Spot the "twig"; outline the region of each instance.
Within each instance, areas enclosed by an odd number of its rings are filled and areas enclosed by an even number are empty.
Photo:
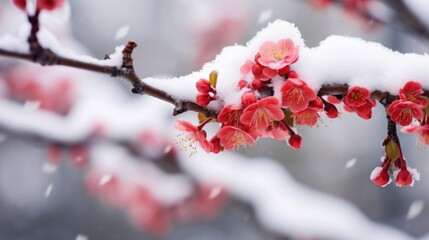
[[[125,79],[131,83],[133,87],[132,92],[137,94],[148,95],[170,103],[176,106],[181,106],[181,111],[174,112],[174,115],[176,115],[189,110],[199,112],[209,117],[216,117],[215,113],[206,108],[199,105],[193,102],[186,101],[178,102],[165,92],[144,83],[136,74],[133,68],[109,66],[98,65],[84,62],[60,56],[48,49],[42,48],[37,54],[37,58],[34,58],[33,54],[27,53],[20,53],[4,49],[0,49],[0,55],[2,56],[20,59],[35,62],[45,66],[50,66],[57,65],[86,70],[98,73],[106,74],[113,77],[120,77]],[[126,45],[130,44],[130,42]]]
[[[134,41],[129,41],[124,48],[122,55],[122,66],[110,66],[93,64],[61,56],[47,48],[40,45],[37,36],[39,29],[39,18],[40,11],[36,11],[33,16],[28,16],[28,20],[31,24],[32,28],[28,40],[30,53],[20,53],[0,48],[0,56],[2,56],[30,61],[46,66],[60,65],[94,72],[108,75],[112,77],[120,77],[128,81],[132,86],[132,93],[139,94],[145,94],[173,104],[174,108],[173,115],[177,115],[187,111],[194,111],[202,113],[206,116],[216,119],[217,113],[195,103],[190,101],[183,101],[177,100],[162,90],[155,88],[145,83],[137,74],[134,68],[132,54],[137,45]],[[318,92],[318,96],[331,95],[345,95],[348,89],[348,85],[323,85]],[[380,100],[387,94],[381,91],[375,91],[370,94],[373,99]],[[394,0],[396,9],[407,7],[400,0]],[[429,92],[426,91],[424,95],[429,97]],[[408,11],[403,15],[408,15],[412,13]],[[374,17],[370,16],[371,18],[381,22]],[[334,0],[335,2],[340,3],[340,0]],[[418,24],[417,20],[414,21]]]

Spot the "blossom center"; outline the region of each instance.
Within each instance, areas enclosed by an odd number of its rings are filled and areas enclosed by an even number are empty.
[[[261,109],[259,109],[258,112],[258,118],[261,119],[265,117],[265,111]]]
[[[353,91],[355,92],[351,92],[350,95],[351,99],[355,102],[356,102],[360,101],[363,97],[361,93],[359,92]]]
[[[406,93],[406,96],[407,100],[414,102],[416,101],[416,100],[415,96],[411,93]]]
[[[272,50],[271,55],[277,60],[279,60],[283,58],[283,54],[285,53],[285,50],[279,49],[274,49],[276,50]]]
[[[232,145],[238,146],[245,145],[246,143],[244,139],[244,135],[243,137],[240,133],[237,133],[235,134],[231,137],[229,141],[232,143],[234,144]]]
[[[182,144],[182,146],[180,148],[181,151],[187,151],[188,149],[192,149],[191,150],[189,157],[190,157],[196,153],[197,151],[196,145],[195,143],[197,142],[197,138],[196,134],[188,133],[180,133],[182,134],[178,134],[175,138],[171,139],[177,144]]]
[[[303,102],[304,100],[303,96],[302,95],[300,90],[296,88],[294,89],[293,89],[289,92],[289,96],[294,102],[299,103]]]
[[[410,108],[404,108],[400,113],[398,119],[401,120],[408,119],[412,117],[412,113]]]

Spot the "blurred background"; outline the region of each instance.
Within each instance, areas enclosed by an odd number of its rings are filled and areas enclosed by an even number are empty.
[[[429,44],[427,40],[389,26],[382,26],[347,13],[340,7],[336,6],[320,9],[303,0],[130,0],[124,1],[102,0],[72,0],[70,4],[70,28],[52,28],[59,38],[71,37],[75,42],[75,50],[101,59],[130,38],[139,44],[134,53],[135,67],[140,76],[182,76],[197,70],[206,62],[211,61],[224,46],[245,43],[270,21],[281,19],[294,23],[300,30],[307,46],[314,47],[331,34],[353,36],[381,43],[389,48],[402,52],[413,52],[421,54],[427,52]],[[69,161],[62,151],[56,158],[57,146],[36,136],[4,128],[0,135],[0,239],[166,239],[299,239],[292,236],[282,236],[262,226],[256,218],[252,207],[232,197],[223,204],[215,217],[186,222],[175,221],[167,234],[157,236],[146,229],[136,226],[122,209],[100,200],[99,195],[88,189],[87,173]],[[325,118],[314,128],[299,128],[304,140],[304,146],[298,150],[291,150],[285,142],[272,140],[259,140],[255,146],[239,153],[251,160],[256,157],[268,157],[281,164],[299,182],[313,189],[345,200],[354,205],[371,220],[388,225],[416,237],[429,233],[428,185],[429,167],[427,159],[428,149],[416,142],[416,135],[400,135],[405,154],[410,165],[421,172],[421,181],[411,188],[400,188],[391,184],[383,189],[375,185],[368,179],[371,172],[379,163],[384,150],[379,146],[385,136],[386,126],[384,109],[378,105],[371,120],[363,121],[357,116],[343,112],[339,119],[331,120]],[[23,14],[12,7],[8,0],[0,0],[0,25],[5,32],[18,34],[20,30],[16,23],[24,19]],[[128,93],[130,88],[126,83],[102,76],[103,81],[111,82],[124,93],[123,99],[141,98]],[[45,169],[47,156],[60,161],[53,173]],[[420,209],[410,217],[410,206]],[[173,121],[168,112],[163,114],[169,121]],[[146,112],[155,116],[160,117],[159,113]]]

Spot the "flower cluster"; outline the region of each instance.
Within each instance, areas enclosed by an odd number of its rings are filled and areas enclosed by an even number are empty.
[[[392,103],[387,109],[387,111],[393,121],[402,126],[407,126],[411,124],[413,119],[423,122],[425,116],[424,111],[427,105],[427,100],[422,96],[423,90],[421,84],[414,81],[410,81],[405,84],[405,86],[399,90],[399,99],[392,102]]]
[[[372,99],[370,99],[370,91],[367,89],[362,87],[357,86],[349,88],[343,100],[344,104],[344,109],[349,112],[356,112],[358,116],[359,116],[364,119],[370,119],[372,115],[372,108],[376,105],[376,101]]]
[[[147,231],[154,236],[162,237],[169,233],[174,223],[179,222],[185,222],[200,219],[210,219],[216,216],[225,203],[228,197],[225,188],[217,184],[209,183],[205,183],[195,184],[194,188],[191,193],[187,198],[174,203],[167,203],[158,199],[151,188],[142,183],[143,179],[131,178],[123,175],[97,169],[90,169],[86,174],[86,186],[91,193],[101,197],[104,201],[113,206],[126,212],[127,216],[136,227]]]
[[[49,111],[61,115],[67,115],[73,106],[75,92],[71,77],[61,75],[57,78],[54,79],[57,80],[50,85],[42,84],[43,75],[35,75],[33,71],[24,73],[18,69],[11,69],[13,70],[7,73],[4,79],[5,85],[7,92],[7,96],[11,99],[21,102],[35,102],[39,104],[38,109]]]
[[[385,149],[386,156],[382,160],[382,165],[374,169],[370,178],[376,184],[383,187],[390,183],[391,181],[389,172],[393,174],[397,186],[413,186],[415,180],[419,180],[419,174],[415,169],[409,168],[403,156],[402,151],[396,131],[396,125],[404,126],[401,131],[405,133],[419,133],[421,141],[429,145],[429,139],[427,105],[427,99],[422,96],[424,92],[420,83],[413,81],[408,81],[399,91],[397,99],[390,103],[391,99],[386,99],[388,107],[386,109],[389,118],[388,131],[388,137],[383,141],[382,145]],[[418,123],[415,125],[410,125],[414,121]],[[391,170],[396,167],[396,171]]]
[[[62,7],[64,3],[64,0],[37,0],[36,2],[36,6],[37,10],[46,10],[50,11]],[[20,9],[24,11],[26,10],[27,4],[27,0],[12,0],[13,4]]]
[[[217,115],[217,119],[207,118],[200,116],[200,124],[196,126],[179,119],[175,128],[184,132],[186,144],[182,149],[190,147],[194,150],[191,155],[196,151],[195,142],[199,144],[205,151],[217,153],[223,150],[234,150],[240,147],[252,144],[261,137],[267,137],[279,140],[286,140],[291,147],[299,149],[302,145],[302,137],[295,132],[294,127],[298,125],[305,126],[313,126],[317,124],[321,112],[325,113],[328,118],[336,118],[339,114],[335,104],[343,103],[346,111],[355,113],[363,119],[370,119],[372,115],[372,110],[376,105],[376,101],[371,98],[371,92],[367,88],[359,86],[349,87],[345,93],[329,96],[325,99],[318,95],[292,68],[293,64],[298,61],[300,47],[295,45],[291,39],[282,39],[277,42],[267,41],[262,44],[252,60],[248,59],[240,68],[241,78],[238,82],[237,89],[241,94],[241,105],[225,105]],[[392,125],[383,144],[386,154],[380,167],[375,168],[371,175],[371,180],[376,184],[383,187],[390,183],[392,173],[397,186],[412,186],[415,180],[419,180],[419,173],[414,169],[409,168],[402,152],[396,132],[395,123],[406,127],[401,130],[407,133],[416,132],[420,134],[420,138],[424,143],[429,144],[429,133],[427,99],[422,96],[423,92],[422,86],[417,82],[409,81],[400,90],[398,99],[392,102],[386,109],[390,117]],[[202,106],[208,106],[212,100],[218,100],[216,91],[217,73],[213,72],[210,76],[210,80],[200,79],[195,86],[199,92],[196,97],[196,102]],[[220,128],[211,139],[207,141],[207,135],[203,128],[207,123],[216,121],[220,124]],[[418,125],[410,125],[413,119],[417,119]],[[393,171],[394,166],[397,170]]]
[[[240,105],[234,105],[228,104],[223,107],[217,116],[217,121],[221,127],[209,141],[203,127],[215,119],[201,117],[199,126],[195,126],[183,120],[177,120],[176,129],[183,132],[180,142],[187,142],[182,149],[192,148],[192,154],[196,151],[195,142],[199,144],[205,151],[217,153],[223,149],[234,150],[240,147],[253,144],[258,138],[267,137],[279,140],[286,140],[292,148],[300,148],[302,144],[302,139],[293,128],[297,125],[315,126],[322,112],[326,112],[327,116],[333,118],[338,117],[338,112],[335,106],[318,96],[314,90],[290,68],[299,59],[299,47],[290,39],[282,39],[276,42],[266,41],[260,46],[253,59],[247,59],[240,69],[241,77],[237,85],[237,91],[242,92]],[[201,79],[197,81],[196,86],[198,93],[195,98],[198,105],[205,106],[218,99],[216,90],[217,72],[211,72],[209,79]],[[272,95],[277,91],[279,98]],[[274,85],[282,86],[275,89]]]
[[[217,72],[214,71],[210,73],[209,80],[203,78],[197,81],[196,86],[198,93],[196,97],[196,103],[202,106],[207,106],[212,100],[216,100],[216,94]]]
[[[420,175],[415,168],[413,169],[407,166],[407,163],[405,159],[402,154],[402,151],[399,144],[394,138],[388,137],[383,141],[382,145],[385,149],[386,156],[381,159],[382,163],[380,167],[376,167],[372,172],[370,178],[374,183],[380,186],[384,187],[389,184],[393,180],[391,180],[389,172],[393,172],[393,176],[395,180],[397,186],[403,187],[404,186],[413,186],[414,182],[420,180]],[[398,170],[393,171],[394,166]]]
[[[372,98],[370,90],[361,86],[352,86],[342,93],[334,95],[327,95],[326,99],[319,95],[292,69],[299,57],[299,47],[290,39],[282,39],[276,42],[266,41],[260,46],[253,59],[247,59],[240,68],[241,77],[238,81],[236,91],[241,94],[241,103],[237,105],[225,104],[218,114],[216,119],[199,116],[200,124],[195,126],[188,122],[181,120],[177,120],[176,129],[183,132],[181,136],[185,136],[178,142],[187,142],[182,149],[192,148],[191,156],[196,152],[196,142],[208,153],[212,152],[217,153],[223,150],[235,150],[243,146],[251,145],[260,138],[266,137],[281,140],[286,140],[291,147],[296,149],[302,147],[302,137],[293,129],[297,126],[315,126],[319,120],[321,113],[325,113],[328,118],[337,118],[339,114],[336,104],[343,103],[345,111],[355,113],[363,119],[370,119],[372,115],[372,110],[376,105],[376,101]],[[389,116],[388,135],[383,144],[386,154],[381,166],[376,168],[371,175],[371,180],[378,185],[385,186],[391,181],[389,171],[394,174],[395,181],[398,186],[411,186],[419,177],[418,172],[408,167],[401,150],[396,130],[396,124],[407,126],[401,130],[407,133],[417,132],[424,143],[429,144],[429,121],[427,105],[427,99],[422,96],[423,92],[421,84],[410,80],[400,89],[398,97],[391,95],[380,100],[385,106]],[[197,104],[210,107],[211,101],[216,101],[216,105],[223,104],[222,99],[217,96],[216,86],[217,80],[217,72],[211,72],[209,80],[201,79],[195,84],[198,91],[196,98]],[[208,140],[206,131],[202,129],[210,122],[217,122],[220,126],[219,130]],[[414,118],[418,125],[410,125]],[[393,173],[393,166],[398,169]]]
[[[413,81],[409,81],[400,89],[399,94],[399,99],[392,102],[387,109],[387,111],[391,119],[400,125],[405,127],[400,130],[404,133],[418,133],[421,141],[425,144],[429,144],[429,130],[428,121],[429,121],[427,105],[428,100],[422,95],[424,92],[420,83]]]

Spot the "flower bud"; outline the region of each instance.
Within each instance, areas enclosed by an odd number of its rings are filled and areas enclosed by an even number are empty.
[[[203,79],[203,78],[199,80],[198,80],[196,84],[196,87],[199,92],[203,93],[207,93],[211,91],[211,87],[210,83],[207,79]]]
[[[388,172],[388,168],[376,167],[372,172],[370,178],[375,184],[379,186],[384,187],[389,184],[391,180]]]
[[[252,88],[256,90],[260,90],[261,89],[263,85],[262,81],[255,79],[257,80],[253,80],[252,83]]]
[[[394,174],[396,174],[395,181],[396,181],[396,185],[401,187],[406,186],[412,186],[414,181],[413,178],[412,174],[410,173],[406,167],[404,167],[399,170],[399,171]]]
[[[297,149],[301,148],[302,144],[302,140],[301,136],[297,134],[292,134],[294,135],[291,135],[288,141],[289,144],[292,148]]]
[[[26,9],[26,5],[27,1],[25,0],[14,0],[12,1],[15,6],[21,10],[25,11]]]
[[[341,103],[341,99],[337,98],[337,96],[333,96],[329,95],[328,97],[327,95],[327,101],[332,104],[337,104]]]
[[[256,102],[256,97],[254,93],[250,91],[248,91],[244,93],[243,94],[241,98],[242,104],[245,108],[250,105]]]
[[[258,61],[261,56],[259,52],[255,55],[254,59],[255,63],[260,63]]]
[[[212,143],[212,147],[211,151],[214,153],[219,153],[222,149],[220,142],[220,139],[216,136],[214,136],[210,141],[211,145]]]
[[[240,90],[247,86],[247,81],[243,80],[241,80],[238,82],[238,86]]]
[[[258,64],[254,64],[251,69],[252,73],[256,76],[257,76],[261,75],[263,70],[263,66],[262,66]]]
[[[201,106],[207,106],[210,102],[212,100],[211,96],[207,93],[198,93],[196,96],[196,103]]]
[[[290,66],[288,65],[278,70],[278,74],[281,75],[285,75],[289,73],[290,71]]]
[[[55,9],[58,8],[62,7],[64,3],[64,0],[37,0],[37,9],[42,10],[46,10],[50,11]]]
[[[309,106],[313,107],[314,108],[322,109],[323,107],[323,100],[319,97],[314,100],[310,102],[309,101]]]
[[[326,114],[328,117],[334,119],[332,118],[337,118],[339,113],[338,112],[337,108],[332,104],[327,102],[325,102],[324,109],[326,113]]]
[[[288,78],[298,78],[298,74],[294,71],[290,71],[288,75]]]

